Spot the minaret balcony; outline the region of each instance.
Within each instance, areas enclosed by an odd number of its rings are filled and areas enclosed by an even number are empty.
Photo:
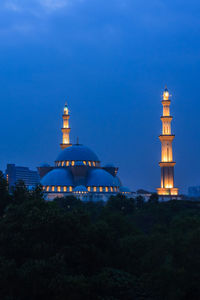
[[[171,122],[173,118],[172,116],[161,116],[160,120],[161,118],[161,121],[167,122]]]
[[[61,131],[62,129],[62,133],[70,133],[71,128],[62,128]]]
[[[170,106],[171,102],[171,100],[162,100],[162,105]]]
[[[163,141],[167,141],[172,142],[174,140],[175,136],[176,135],[169,135],[165,134],[167,135],[160,135],[159,138],[161,142]]]
[[[64,120],[67,120],[71,117],[70,116],[69,114],[65,115],[67,114],[63,114],[63,116],[62,116]]]
[[[170,162],[159,162],[159,166],[162,167],[174,167],[176,163],[177,162],[172,161]]]
[[[61,143],[60,146],[63,151],[64,149],[69,147],[73,145],[71,143],[67,144],[65,144]]]

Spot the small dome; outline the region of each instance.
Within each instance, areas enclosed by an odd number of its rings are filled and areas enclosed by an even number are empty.
[[[95,153],[87,147],[82,145],[77,144],[62,150],[62,151],[58,156],[56,160],[57,161],[92,161],[99,162],[99,159]]]
[[[55,169],[49,172],[42,178],[41,183],[44,186],[73,186],[73,181],[72,176],[69,170],[65,169]]]
[[[87,192],[87,188],[85,186],[81,185],[79,186],[78,186],[74,188],[74,192]]]
[[[119,191],[120,189],[120,192],[125,193],[131,193],[130,189],[126,187],[120,187]]]
[[[88,176],[87,182],[87,186],[108,186],[106,187],[113,186],[117,186],[114,181],[114,177],[110,174],[104,170],[102,169],[95,169],[91,170]]]

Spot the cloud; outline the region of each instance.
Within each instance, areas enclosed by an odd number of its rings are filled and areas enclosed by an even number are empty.
[[[77,0],[29,0],[28,2],[24,0],[3,0],[0,4],[0,9],[4,8],[5,9],[9,11],[16,12],[33,12],[34,15],[36,11],[37,11],[46,10],[44,11],[53,12],[59,10],[68,6],[71,4],[77,3]]]
[[[41,6],[42,6],[47,9],[52,11],[55,10],[60,9],[66,7],[69,3],[69,1],[67,0],[40,0],[39,2]]]
[[[21,8],[19,4],[15,1],[11,1],[13,0],[9,1],[5,1],[7,2],[5,3],[4,6],[7,10],[11,10],[12,11],[17,12],[21,11]]]

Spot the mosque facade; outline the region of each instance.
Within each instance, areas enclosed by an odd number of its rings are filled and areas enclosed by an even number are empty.
[[[61,150],[56,159],[54,167],[44,166],[38,168],[41,180],[41,184],[47,199],[51,200],[57,197],[63,197],[73,195],[82,200],[89,201],[107,201],[110,196],[120,193],[129,197],[133,196],[129,189],[123,186],[118,176],[118,168],[112,165],[102,166],[99,157],[89,148],[79,143],[73,144],[70,141],[70,130],[69,121],[70,117],[67,103],[64,108],[63,116],[62,139],[62,143],[60,144]]]

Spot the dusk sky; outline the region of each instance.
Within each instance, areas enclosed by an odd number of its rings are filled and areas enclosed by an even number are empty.
[[[0,5],[0,98],[1,102],[0,133],[0,169],[5,170],[7,162],[32,168],[47,162],[52,165],[60,150],[62,118],[62,110],[67,100],[70,110],[71,139],[74,144],[78,136],[79,142],[91,148],[99,157],[103,164],[113,163],[119,167],[119,174],[123,184],[134,191],[141,187],[153,191],[160,186],[160,170],[159,166],[161,147],[158,136],[161,132],[161,124],[160,117],[162,112],[161,95],[166,83],[172,96],[171,113],[174,118],[172,124],[172,131],[176,136],[174,142],[174,159],[177,163],[175,170],[175,186],[185,193],[190,185],[200,185],[200,43],[200,1],[169,0],[165,1],[157,0],[40,0],[1,0]]]

